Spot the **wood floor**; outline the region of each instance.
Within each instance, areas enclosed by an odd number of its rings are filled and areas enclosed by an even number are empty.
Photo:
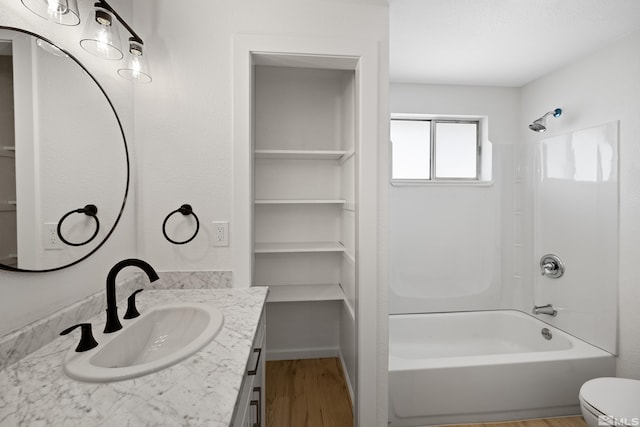
[[[266,361],[265,397],[266,401],[266,427],[353,427],[352,405],[340,363],[337,358]],[[585,422],[581,416],[541,419],[494,423],[451,425],[446,427],[587,427]]]
[[[279,361],[266,361],[265,393],[266,405],[266,427],[353,427],[352,405],[340,363],[337,358],[311,359]]]

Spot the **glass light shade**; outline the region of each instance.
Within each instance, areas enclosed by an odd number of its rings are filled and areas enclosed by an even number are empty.
[[[80,23],[77,0],[21,0],[24,6],[37,15],[61,25],[74,26]]]
[[[80,44],[87,52],[105,59],[114,60],[119,60],[123,58],[123,54],[120,47],[121,46],[118,28],[114,25],[116,21],[108,10],[98,7],[94,7],[91,12],[85,26]]]
[[[142,44],[132,40],[129,40],[129,52],[126,59],[126,65],[118,70],[118,74],[124,78],[140,83],[150,83],[152,80],[147,58],[143,53],[144,48]]]

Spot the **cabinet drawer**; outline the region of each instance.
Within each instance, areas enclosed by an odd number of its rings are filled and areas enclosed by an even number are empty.
[[[252,347],[243,381],[239,393],[238,400],[238,404],[234,418],[233,427],[261,427],[264,416],[264,366],[266,354],[265,343],[266,324],[265,317],[265,312],[263,312]]]

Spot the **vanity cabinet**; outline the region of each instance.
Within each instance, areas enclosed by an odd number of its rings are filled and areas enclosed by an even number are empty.
[[[247,371],[243,379],[238,398],[238,404],[234,418],[233,427],[265,427],[265,363],[266,337],[266,326],[265,313],[263,312],[252,347],[249,360],[247,366]]]

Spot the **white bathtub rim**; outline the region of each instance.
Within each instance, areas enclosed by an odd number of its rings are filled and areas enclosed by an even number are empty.
[[[404,358],[391,354],[392,343],[390,338],[389,363],[389,371],[410,371],[426,369],[447,368],[471,366],[504,365],[523,363],[531,363],[549,360],[577,360],[613,356],[609,352],[586,342],[528,313],[519,310],[509,309],[501,309],[497,310],[465,311],[454,312],[397,314],[389,315],[394,317],[425,316],[437,314],[442,315],[461,315],[482,312],[507,312],[516,313],[520,316],[524,315],[530,319],[539,323],[550,330],[552,334],[556,334],[571,342],[571,348],[560,350],[541,351],[499,354],[473,355],[425,358]]]
[[[529,312],[517,309],[512,309],[496,308],[494,309],[470,310],[442,311],[438,311],[407,313],[399,313],[389,314],[389,318],[394,317],[404,317],[430,315],[457,315],[479,313],[516,313],[518,316],[536,320],[540,323],[544,324],[553,333],[558,333],[562,336],[571,341],[576,340],[589,346],[594,347],[607,353],[616,356],[617,353],[609,351],[588,342],[550,323],[546,322],[544,318],[537,317]]]

